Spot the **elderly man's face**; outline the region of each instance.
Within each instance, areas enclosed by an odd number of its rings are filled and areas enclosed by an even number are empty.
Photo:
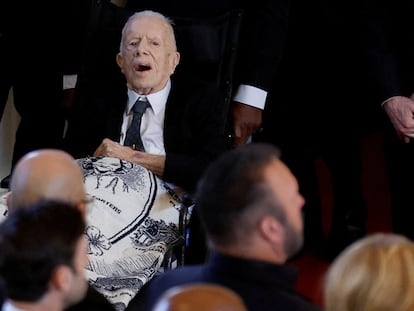
[[[140,16],[131,22],[125,32],[122,48],[121,52],[117,56],[117,62],[126,78],[128,88],[132,89],[140,94],[148,94],[156,92],[164,88],[169,78],[174,72],[175,68],[179,61],[179,54],[176,50],[174,35],[171,28],[161,18],[152,16]]]

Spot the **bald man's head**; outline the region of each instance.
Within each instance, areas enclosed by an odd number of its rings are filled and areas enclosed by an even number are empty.
[[[188,310],[209,311],[248,311],[243,301],[237,293],[226,287],[216,284],[211,284],[195,283],[191,284],[180,285],[173,287],[168,290],[159,298],[152,311],[184,311]]]
[[[30,152],[27,154],[17,163],[12,176],[10,188],[11,193],[8,198],[8,207],[10,211],[16,208],[22,207],[35,202],[41,199],[54,199],[63,200],[75,204],[84,201],[86,196],[83,180],[83,173],[73,157],[61,150],[49,149],[43,149]]]

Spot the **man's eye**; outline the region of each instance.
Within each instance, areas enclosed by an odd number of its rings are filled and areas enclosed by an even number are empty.
[[[133,42],[129,42],[127,46],[127,50],[135,50],[138,45],[138,42],[136,41],[131,41]]]
[[[160,44],[159,42],[154,41],[153,40],[152,45],[157,46],[161,45]]]

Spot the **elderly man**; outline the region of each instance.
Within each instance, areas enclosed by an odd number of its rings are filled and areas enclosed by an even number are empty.
[[[65,139],[65,149],[76,158],[83,158],[89,155],[119,158],[141,165],[153,172],[164,181],[191,193],[194,189],[197,181],[205,169],[226,147],[225,127],[226,123],[226,109],[217,85],[199,80],[192,76],[174,79],[173,74],[180,60],[180,55],[177,50],[172,22],[162,14],[152,11],[142,11],[131,15],[123,27],[119,53],[115,57],[125,79],[95,79],[84,82],[80,76],[77,92]],[[195,239],[186,255],[187,262],[196,261],[204,257],[205,248],[202,236],[198,231],[197,217],[193,220],[191,239]],[[146,105],[138,125],[135,116],[142,105]]]
[[[224,133],[226,114],[223,101],[216,86],[197,81],[193,78],[174,80],[172,76],[181,57],[177,51],[173,28],[170,20],[157,12],[143,11],[130,16],[123,29],[120,50],[115,58],[126,80],[122,85],[91,81],[87,85],[80,83],[72,114],[70,118],[65,143],[66,148],[74,157],[79,158],[89,155],[115,157],[142,165],[164,180],[190,191],[194,189],[196,182],[206,167],[225,147],[225,137]],[[134,115],[138,113],[136,107],[145,105],[140,124],[136,125]]]
[[[169,271],[152,280],[147,290],[148,310],[152,308],[155,302],[164,291],[173,286],[182,284],[202,282],[216,283],[229,287],[241,296],[249,310],[318,310],[318,308],[295,292],[294,285],[296,276],[294,268],[285,265],[286,261],[294,255],[303,245],[303,224],[301,211],[305,201],[299,192],[297,181],[288,168],[279,158],[278,152],[274,147],[264,144],[250,144],[231,151],[223,155],[209,167],[199,184],[196,197],[199,214],[212,250],[212,255],[205,265],[188,266]]]

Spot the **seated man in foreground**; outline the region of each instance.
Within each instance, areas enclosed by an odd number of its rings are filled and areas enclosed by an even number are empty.
[[[16,310],[37,310],[60,311],[82,300],[87,293],[88,285],[84,270],[87,260],[87,242],[84,237],[85,221],[82,213],[73,205],[59,201],[39,201],[38,203],[13,211],[0,225],[0,278],[5,289],[6,300],[1,310],[5,311]]]
[[[211,248],[212,254],[205,265],[181,267],[164,273],[154,278],[148,285],[147,298],[148,296],[147,310],[151,310],[157,300],[164,291],[176,285],[201,282],[217,283],[229,287],[241,296],[249,310],[319,310],[316,306],[294,291],[296,273],[295,268],[285,265],[286,261],[299,251],[303,243],[303,223],[301,209],[305,202],[298,189],[297,181],[285,164],[280,160],[278,150],[270,145],[262,144],[249,144],[224,154],[209,167],[198,185],[196,196],[197,208]]]

